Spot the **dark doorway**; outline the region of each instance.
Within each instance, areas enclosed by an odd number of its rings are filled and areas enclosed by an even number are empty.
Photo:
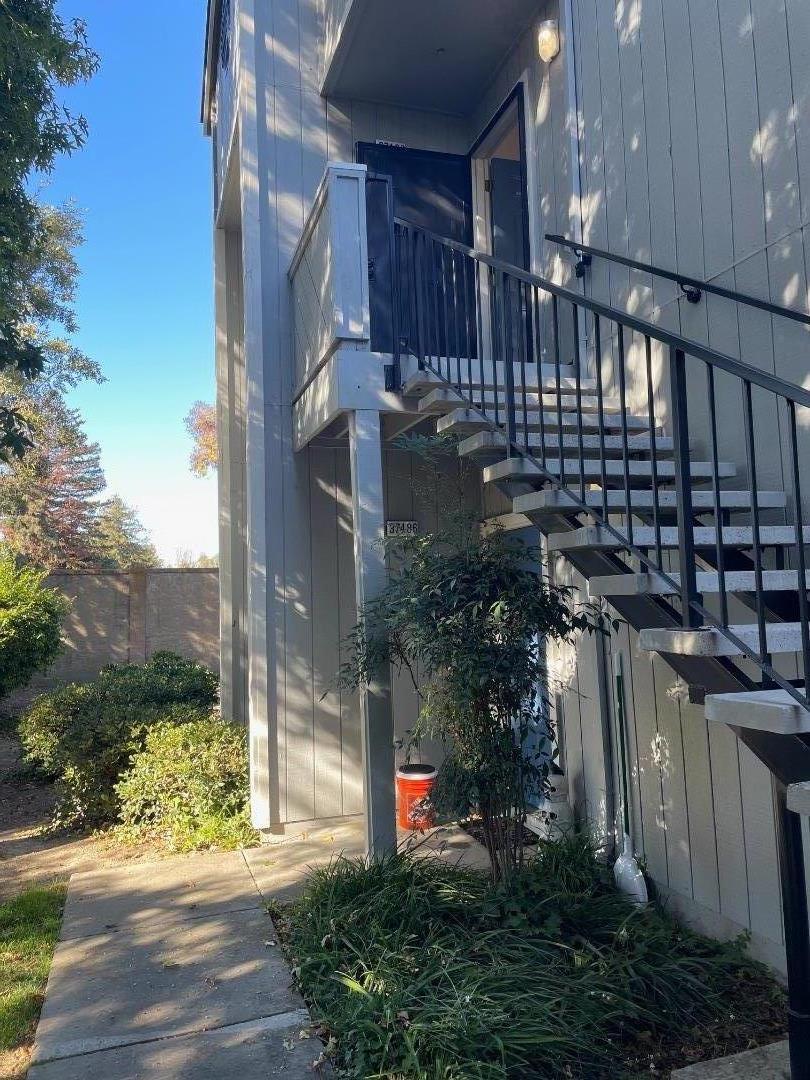
[[[471,275],[463,264],[464,256],[421,236],[416,239],[412,233],[394,235],[392,217],[428,232],[472,248],[473,228],[471,161],[468,155],[441,153],[380,143],[357,143],[357,161],[368,167],[367,204],[371,334],[372,351],[392,352],[395,332],[403,350],[422,356],[476,355],[474,305]],[[411,290],[426,287],[430,296],[442,296],[442,303],[424,312],[421,328],[414,325]]]
[[[497,259],[523,269],[529,269],[529,235],[526,156],[523,97],[523,87],[519,85],[499,109],[471,150],[471,157],[482,174],[487,198],[483,199],[479,191],[479,214],[487,220],[487,244],[489,252]]]
[[[357,147],[357,161],[367,166],[370,173],[391,176],[394,214],[412,225],[472,247],[472,185],[470,160],[467,155],[447,154],[385,144],[358,142]]]

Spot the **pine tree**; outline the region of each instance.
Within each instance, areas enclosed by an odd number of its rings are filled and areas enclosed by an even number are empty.
[[[58,155],[69,154],[83,145],[88,130],[83,116],[74,116],[57,101],[58,91],[92,77],[99,59],[87,44],[84,24],[79,20],[64,22],[56,11],[56,0],[1,0],[0,5],[0,265],[0,371],[12,372],[26,380],[39,378],[51,360],[40,339],[29,332],[31,312],[30,274],[32,254],[43,265],[43,247],[48,241],[47,209],[40,206],[29,194],[31,176],[51,170]],[[32,444],[24,416],[12,403],[0,400],[0,460],[22,455]]]
[[[0,529],[9,548],[36,566],[47,569],[62,568],[79,569],[97,565],[96,525],[99,508],[98,500],[105,487],[98,445],[87,440],[78,413],[66,410],[62,415],[36,416],[36,446],[22,458],[6,464],[0,477]]]
[[[99,566],[109,568],[131,569],[135,567],[154,567],[160,564],[157,553],[135,511],[118,496],[114,496],[100,506],[95,525],[95,534],[93,543],[96,561]]]

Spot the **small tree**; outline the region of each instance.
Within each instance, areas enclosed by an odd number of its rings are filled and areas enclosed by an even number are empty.
[[[523,829],[531,799],[547,791],[553,739],[545,699],[546,672],[539,639],[569,640],[578,633],[595,629],[597,622],[590,606],[575,608],[571,589],[552,585],[542,577],[540,552],[498,529],[482,531],[480,519],[449,499],[443,505],[445,531],[386,543],[392,567],[386,589],[365,608],[348,641],[348,654],[339,677],[345,687],[368,685],[379,666],[387,661],[410,672],[422,702],[413,741],[423,736],[439,737],[446,745],[446,757],[438,772],[431,799],[437,810],[462,817],[479,812],[494,880],[508,879],[523,861]]]
[[[190,461],[190,469],[195,476],[203,477],[216,470],[218,462],[218,450],[215,406],[201,401],[196,401],[185,418],[186,430],[192,439],[193,445]]]
[[[0,555],[0,698],[28,684],[33,675],[53,662],[61,649],[61,624],[67,610],[67,602],[58,592],[43,586],[44,574],[27,567],[19,568],[8,552]]]

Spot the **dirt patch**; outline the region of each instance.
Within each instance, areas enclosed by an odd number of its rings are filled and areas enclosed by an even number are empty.
[[[43,832],[49,821],[55,801],[52,785],[35,780],[22,769],[20,745],[14,733],[6,729],[0,732],[0,901],[12,897],[29,885],[67,878],[72,874],[139,860],[160,858],[167,853],[157,846],[128,847],[116,842],[107,834],[81,835],[70,833],[51,835]]]

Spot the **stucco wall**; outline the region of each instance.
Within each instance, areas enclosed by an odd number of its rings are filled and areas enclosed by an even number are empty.
[[[219,586],[217,569],[157,569],[132,573],[116,571],[55,573],[47,579],[47,584],[63,593],[71,603],[63,631],[65,647],[61,656],[49,670],[36,677],[31,686],[6,701],[6,707],[19,707],[39,692],[67,682],[92,680],[102,666],[110,663],[143,662],[158,650],[169,650],[199,661],[215,671],[219,669]]]

